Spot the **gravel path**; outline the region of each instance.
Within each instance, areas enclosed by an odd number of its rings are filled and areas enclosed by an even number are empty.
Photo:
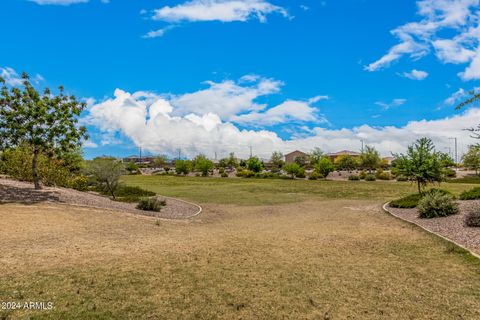
[[[412,209],[403,209],[388,207],[386,209],[396,216],[419,225],[433,232],[450,239],[480,255],[480,228],[465,227],[464,220],[466,214],[474,210],[480,210],[480,200],[474,200],[472,201],[458,201],[460,207],[460,211],[458,214],[444,217],[429,219],[420,219],[416,208]]]
[[[81,192],[74,189],[46,187],[41,190],[35,190],[32,184],[4,178],[0,178],[0,203],[11,202],[29,203],[48,202],[54,202],[102,209],[114,211],[118,211],[169,219],[184,219],[192,217],[200,213],[201,209],[199,206],[181,200],[165,197],[167,204],[160,212],[149,212],[135,209],[136,203],[126,203],[113,201],[108,198],[95,193]]]

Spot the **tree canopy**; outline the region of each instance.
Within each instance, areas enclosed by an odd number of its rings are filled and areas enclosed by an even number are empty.
[[[362,153],[360,159],[360,164],[364,169],[368,169],[369,171],[377,169],[380,165],[381,161],[379,153],[374,147],[370,146],[366,146],[364,151]]]
[[[23,81],[21,87],[7,87],[5,80],[0,77],[1,90],[0,95],[0,149],[13,148],[20,146],[28,146],[32,154],[32,177],[36,189],[41,189],[40,178],[37,170],[38,164],[38,158],[40,154],[52,155],[64,153],[77,148],[81,145],[82,140],[87,138],[85,126],[78,126],[78,118],[87,104],[77,101],[74,96],[65,95],[63,87],[59,87],[59,94],[55,95],[47,88],[40,94],[32,85],[27,74],[23,72],[22,77]]]
[[[440,152],[435,151],[435,147],[432,141],[427,138],[421,138],[412,145],[408,147],[407,153],[405,154],[396,155],[396,165],[399,174],[404,175],[408,179],[417,183],[418,192],[422,194],[422,189],[426,187],[428,183],[441,182],[444,177],[444,166]]]
[[[471,170],[475,170],[477,176],[480,168],[480,146],[478,145],[472,145],[471,147],[470,145],[468,152],[464,154],[462,158],[463,164],[465,167]]]

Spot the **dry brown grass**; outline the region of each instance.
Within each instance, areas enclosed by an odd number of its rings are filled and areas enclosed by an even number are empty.
[[[54,311],[0,311],[0,317],[22,318],[28,315],[37,318],[68,319],[362,319],[480,319],[480,265],[447,246],[444,242],[382,212],[379,201],[353,200],[312,200],[273,206],[246,206],[207,204],[202,215],[189,222],[159,222],[127,215],[58,205],[0,205],[0,301],[54,301]]]

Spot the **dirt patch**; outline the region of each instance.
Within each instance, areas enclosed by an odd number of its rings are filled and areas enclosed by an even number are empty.
[[[478,254],[480,254],[480,228],[474,228],[465,226],[464,221],[466,215],[470,212],[480,209],[480,200],[475,200],[473,201],[459,201],[460,211],[458,214],[444,217],[429,219],[422,219],[418,217],[418,212],[416,208],[410,209],[403,209],[388,207],[388,211],[401,218],[419,225],[433,232],[450,239],[456,242]]]
[[[0,203],[13,203],[32,204],[46,202],[55,202],[78,206],[95,208],[113,211],[122,212],[168,219],[185,219],[194,216],[202,209],[196,205],[180,200],[166,197],[166,206],[162,208],[161,212],[148,212],[136,209],[136,203],[126,203],[113,201],[108,198],[95,193],[81,192],[74,189],[46,187],[41,190],[35,190],[31,183],[22,182],[4,178],[0,178]]]

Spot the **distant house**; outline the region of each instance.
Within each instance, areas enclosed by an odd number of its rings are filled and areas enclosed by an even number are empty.
[[[333,160],[334,162],[336,158],[340,156],[351,156],[355,158],[357,158],[361,156],[361,153],[353,151],[345,150],[343,150],[338,152],[332,153],[328,153],[327,155],[333,163]]]
[[[295,151],[294,151],[285,155],[285,161],[287,164],[292,163],[294,163],[296,158],[302,158],[306,162],[308,159],[308,154],[305,153],[297,150]]]

